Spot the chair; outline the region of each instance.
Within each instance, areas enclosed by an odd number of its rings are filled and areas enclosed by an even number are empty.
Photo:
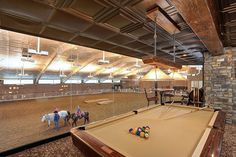
[[[146,106],[149,106],[149,102],[152,101],[157,102],[159,99],[157,96],[149,97],[147,93],[146,89],[144,89],[146,98],[148,102],[148,105]]]
[[[190,92],[188,98],[189,96],[187,105],[192,105],[200,107],[203,107],[204,105],[204,91],[201,87],[201,89],[196,88]]]
[[[171,103],[171,104],[175,101],[171,99],[174,98],[175,95],[173,93],[167,92],[169,93],[164,93],[164,97],[165,101],[164,99],[165,102],[163,103]],[[166,102],[166,99],[169,98],[169,101]]]

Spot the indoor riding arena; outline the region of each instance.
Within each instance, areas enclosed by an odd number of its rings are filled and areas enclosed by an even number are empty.
[[[0,0],[0,157],[10,156],[15,157],[143,157],[236,157],[236,0],[230,0]]]

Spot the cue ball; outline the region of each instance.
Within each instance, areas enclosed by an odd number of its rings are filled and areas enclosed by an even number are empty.
[[[145,133],[144,137],[147,138],[149,138],[149,134],[147,133]]]

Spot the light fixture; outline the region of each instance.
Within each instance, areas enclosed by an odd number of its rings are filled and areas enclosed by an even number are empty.
[[[155,68],[150,70],[142,79],[144,81],[154,81],[156,82],[155,84],[155,88],[157,87],[157,81],[168,80],[172,79],[166,74],[158,68],[157,67],[156,62],[154,62]],[[154,57],[151,58],[151,62],[154,60],[152,59],[157,59],[157,47],[156,49],[157,45],[156,46],[157,38],[157,14],[155,17],[155,22],[154,37]],[[144,58],[143,61],[145,64]],[[155,95],[157,94],[156,92]]]
[[[151,69],[142,79],[144,81],[167,81],[172,80],[172,78],[166,74],[161,70],[158,68],[153,68],[155,69]]]
[[[21,60],[22,62],[26,62],[35,63],[35,60],[31,58],[28,57],[24,58],[26,57],[22,57]]]
[[[169,68],[167,72],[170,73],[172,72],[170,68]]]
[[[48,51],[40,51],[40,37],[37,37],[37,50],[28,48],[28,53],[33,54],[41,55],[48,56]]]
[[[93,76],[90,71],[90,75],[89,73],[88,78],[93,78]]]
[[[179,73],[174,71],[175,72],[172,72],[168,75],[174,80],[186,80],[186,78]]]
[[[60,78],[64,78],[68,76],[64,74],[60,74],[59,76]]]
[[[60,78],[64,78],[68,76],[67,75],[66,76],[61,68],[59,71],[59,76]]]
[[[113,78],[112,73],[111,72],[109,76],[107,77],[111,79]]]
[[[79,65],[79,60],[78,53],[76,54],[77,58],[76,56],[76,61],[74,61],[73,66],[77,67],[81,67],[80,63]],[[75,47],[76,49],[78,48],[76,47]]]
[[[22,78],[23,77],[28,76],[28,74],[26,74],[24,70],[25,70],[24,67],[24,63],[23,61],[21,68],[21,72],[18,74],[17,75]]]
[[[165,12],[163,15],[163,9],[162,9],[158,6],[156,5],[147,10],[147,14],[146,14],[150,19],[154,21],[155,26],[154,27],[154,56],[146,56],[142,58],[143,63],[155,66],[168,68],[170,67],[178,69],[182,69],[182,65],[175,62],[175,42],[174,45],[174,62],[171,61],[164,58],[158,58],[157,55],[157,50],[156,46],[157,38],[156,32],[157,34],[157,24],[158,24],[164,29],[171,34],[174,34],[173,38],[174,37],[175,39],[175,33],[178,33],[179,31],[178,27],[177,27],[165,16]]]
[[[136,62],[134,66],[137,68],[140,68],[142,66],[138,64],[138,59],[136,59]]]
[[[103,58],[99,60],[98,59],[98,63],[99,65],[108,64],[110,63],[108,59],[107,61],[105,58],[105,52],[103,51],[102,50],[103,54]]]

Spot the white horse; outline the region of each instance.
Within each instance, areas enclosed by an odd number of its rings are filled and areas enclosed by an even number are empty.
[[[45,114],[44,117],[43,115],[41,121],[43,122],[47,121],[48,123],[48,127],[50,127],[51,121],[54,121],[54,115],[56,114],[52,113],[47,113],[49,114]],[[68,122],[69,122],[69,118],[70,112],[69,111],[61,110],[63,111],[59,111],[58,113],[60,117],[61,120],[61,117],[64,121],[65,126],[67,121]]]

